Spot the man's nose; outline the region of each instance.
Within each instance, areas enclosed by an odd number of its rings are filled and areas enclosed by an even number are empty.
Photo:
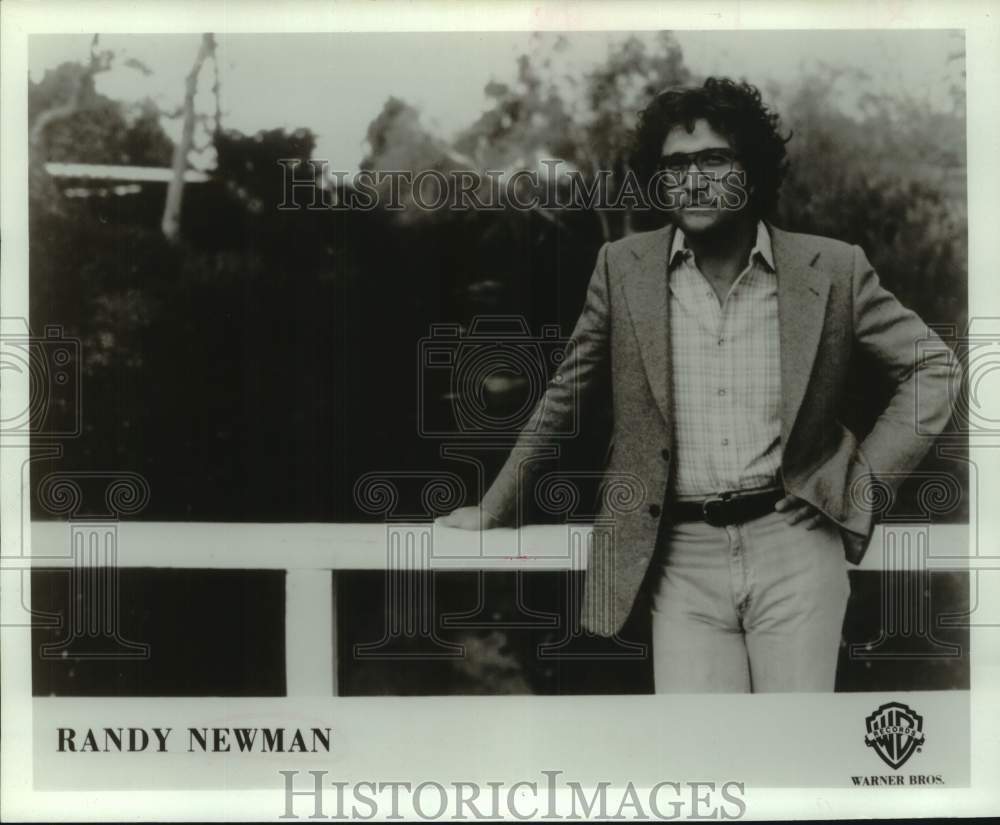
[[[704,188],[706,181],[697,166],[693,158],[682,173],[682,180],[685,187],[690,190],[695,190]]]

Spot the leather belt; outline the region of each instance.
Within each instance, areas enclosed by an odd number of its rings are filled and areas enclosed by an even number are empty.
[[[786,495],[781,488],[754,493],[727,492],[698,501],[675,501],[670,504],[671,519],[676,522],[695,521],[704,521],[713,526],[724,526],[744,522],[761,516],[773,511],[775,504]]]

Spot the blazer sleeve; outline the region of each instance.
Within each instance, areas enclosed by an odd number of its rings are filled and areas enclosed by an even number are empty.
[[[566,436],[577,433],[588,409],[610,400],[610,320],[608,266],[608,242],[598,252],[596,264],[589,283],[583,308],[558,366],[496,478],[483,497],[481,506],[502,524],[511,525],[519,523],[525,493],[529,489],[540,459],[554,455],[553,446]]]
[[[958,360],[949,347],[913,312],[905,307],[883,286],[861,247],[853,246],[853,320],[855,342],[876,361],[891,382],[893,389],[890,400],[859,448],[876,479],[894,488],[915,468],[932,445],[933,439],[947,424],[961,379]]]

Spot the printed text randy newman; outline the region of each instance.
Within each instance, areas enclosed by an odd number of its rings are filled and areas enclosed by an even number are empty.
[[[205,752],[313,753],[331,751],[331,728],[271,728],[237,727],[188,728],[171,739],[174,728],[111,727],[78,729],[60,726],[57,730],[57,747],[59,752],[89,753],[126,752],[166,752],[170,750],[185,750],[190,753]]]

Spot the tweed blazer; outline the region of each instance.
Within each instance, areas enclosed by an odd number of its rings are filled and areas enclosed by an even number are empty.
[[[768,223],[777,275],[780,348],[782,481],[786,491],[814,505],[840,528],[848,562],[859,563],[873,531],[872,482],[894,487],[918,464],[948,420],[959,374],[955,357],[930,328],[883,287],[862,248],[832,239],[784,231]],[[502,524],[518,524],[542,458],[551,455],[556,434],[565,433],[577,413],[608,405],[613,419],[604,484],[588,556],[581,621],[584,629],[607,637],[618,632],[628,619],[671,511],[670,486],[672,435],[671,369],[667,269],[674,228],[669,226],[602,245],[582,310],[563,358],[512,452],[481,502]],[[857,350],[872,357],[891,386],[891,399],[861,444],[839,417]]]

